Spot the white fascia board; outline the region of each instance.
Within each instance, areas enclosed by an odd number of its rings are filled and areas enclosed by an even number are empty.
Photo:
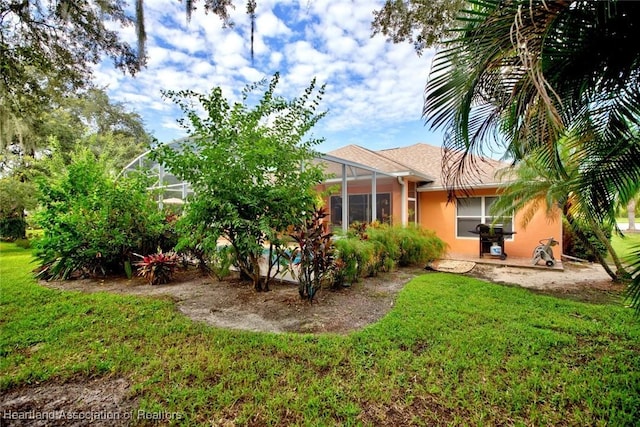
[[[470,190],[477,189],[499,188],[508,185],[508,182],[496,182],[492,183],[487,183],[470,185],[464,189]],[[429,187],[429,184],[425,184],[425,185],[418,187],[417,192],[427,192],[444,191],[449,189],[441,185],[439,186]],[[455,187],[454,190],[463,189]]]

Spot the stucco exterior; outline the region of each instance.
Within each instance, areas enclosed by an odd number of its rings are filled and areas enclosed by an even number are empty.
[[[422,227],[433,230],[440,238],[448,244],[448,256],[453,258],[457,256],[472,257],[479,257],[479,239],[472,237],[458,237],[456,227],[456,203],[447,203],[447,195],[445,191],[419,192],[420,209],[419,214],[419,223]],[[515,233],[511,238],[505,239],[504,248],[509,257],[531,258],[534,248],[538,245],[540,240],[552,237],[560,243],[554,250],[555,258],[560,258],[560,251],[562,247],[562,224],[560,212],[555,212],[550,218],[544,210],[539,210],[526,227],[522,227],[522,214],[518,212],[515,213],[513,225]],[[497,189],[474,190],[472,196],[495,196]]]
[[[331,152],[332,156],[365,165],[382,173],[376,179],[376,193],[390,193],[392,224],[406,224],[410,221],[410,198],[415,196],[417,208],[417,222],[421,227],[432,230],[448,245],[448,257],[479,258],[479,237],[468,232],[481,221],[457,216],[457,202],[448,203],[447,193],[444,189],[441,168],[442,157],[441,148],[424,144],[416,144],[408,147],[377,151],[351,145]],[[552,237],[560,244],[554,248],[555,258],[560,258],[562,245],[562,212],[556,211],[550,215],[542,208],[529,222],[525,228],[522,224],[522,212],[515,212],[511,222],[515,234],[504,239],[504,252],[510,257],[531,258],[534,248],[544,239]],[[508,165],[486,158],[482,163],[484,168],[477,178],[477,186],[471,187],[468,196],[483,199],[482,206],[488,205],[490,199],[498,196],[501,183],[495,179],[496,171]],[[369,171],[358,178],[347,180],[347,195],[371,195],[373,172]],[[336,218],[340,211],[331,207],[331,196],[325,196],[325,203],[331,214],[328,221],[334,225],[342,225],[342,218]],[[318,187],[321,192],[333,187],[333,195],[342,196],[341,182],[336,180]],[[467,229],[457,231],[458,225]],[[488,213],[481,216],[486,219]],[[387,218],[376,218],[381,221]],[[352,215],[348,220],[353,221]]]

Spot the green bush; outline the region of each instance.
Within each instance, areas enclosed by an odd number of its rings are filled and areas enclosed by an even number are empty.
[[[377,241],[383,244],[386,251],[386,256],[402,267],[407,266],[420,266],[424,265],[428,262],[440,257],[446,252],[446,243],[436,236],[434,232],[415,225],[405,226],[394,226],[382,225],[378,227],[369,227],[368,232],[369,240]]]
[[[608,254],[607,247],[597,238],[593,232],[587,228],[581,228],[580,232],[587,238],[588,243],[582,241],[565,219],[563,222],[563,244],[562,253],[575,257],[587,260],[591,262],[597,262],[597,258],[595,255],[594,251],[597,251],[602,257],[606,257]],[[602,229],[605,235],[610,241],[612,233],[612,228],[607,229]]]
[[[86,152],[75,155],[70,165],[56,176],[39,181],[42,209],[36,213],[36,221],[44,230],[44,235],[37,243],[36,255],[40,262],[38,277],[47,279],[68,278],[73,274],[89,275],[125,272],[125,262],[131,262],[134,253],[147,254],[156,252],[167,226],[164,215],[146,190],[150,183],[148,179],[140,175],[115,179],[109,173],[105,164],[96,160],[92,153]]]
[[[25,249],[29,249],[31,246],[31,241],[28,239],[19,238],[14,241],[15,245],[21,248]]]
[[[26,235],[26,228],[27,224],[24,218],[20,217],[7,217],[5,218],[0,218],[0,238],[11,241],[17,239],[24,239]]]

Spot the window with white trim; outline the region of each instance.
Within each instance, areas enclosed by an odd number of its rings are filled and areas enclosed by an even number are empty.
[[[456,237],[473,237],[477,238],[477,234],[472,233],[478,224],[484,224],[491,225],[495,219],[490,212],[491,205],[497,200],[497,197],[483,196],[479,197],[458,198],[456,201]],[[502,227],[505,232],[513,232],[513,215],[507,216],[499,217],[494,227]],[[505,240],[510,240],[513,236],[505,236]]]
[[[418,222],[417,218],[418,218],[417,190],[417,183],[410,181],[408,184],[408,192],[407,207],[408,223],[416,224]]]

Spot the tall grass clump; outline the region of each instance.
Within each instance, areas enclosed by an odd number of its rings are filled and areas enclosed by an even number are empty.
[[[394,226],[382,225],[369,228],[359,224],[335,242],[341,271],[341,276],[345,282],[356,282],[359,278],[374,276],[380,272],[391,271],[394,267],[423,266],[428,262],[443,256],[446,250],[446,244],[436,236],[433,231],[423,229],[418,226]]]
[[[335,246],[340,267],[340,273],[343,281],[347,283],[357,282],[361,278],[375,275],[379,270],[380,259],[383,248],[376,242],[362,239],[358,237],[345,237],[335,241]]]
[[[399,267],[414,266],[421,265],[438,258],[442,257],[446,251],[446,243],[436,236],[432,230],[425,229],[415,225],[402,226],[398,225],[391,226],[387,225],[382,225],[378,227],[370,227],[367,232],[370,240],[381,242],[384,246],[389,257],[395,261]]]

